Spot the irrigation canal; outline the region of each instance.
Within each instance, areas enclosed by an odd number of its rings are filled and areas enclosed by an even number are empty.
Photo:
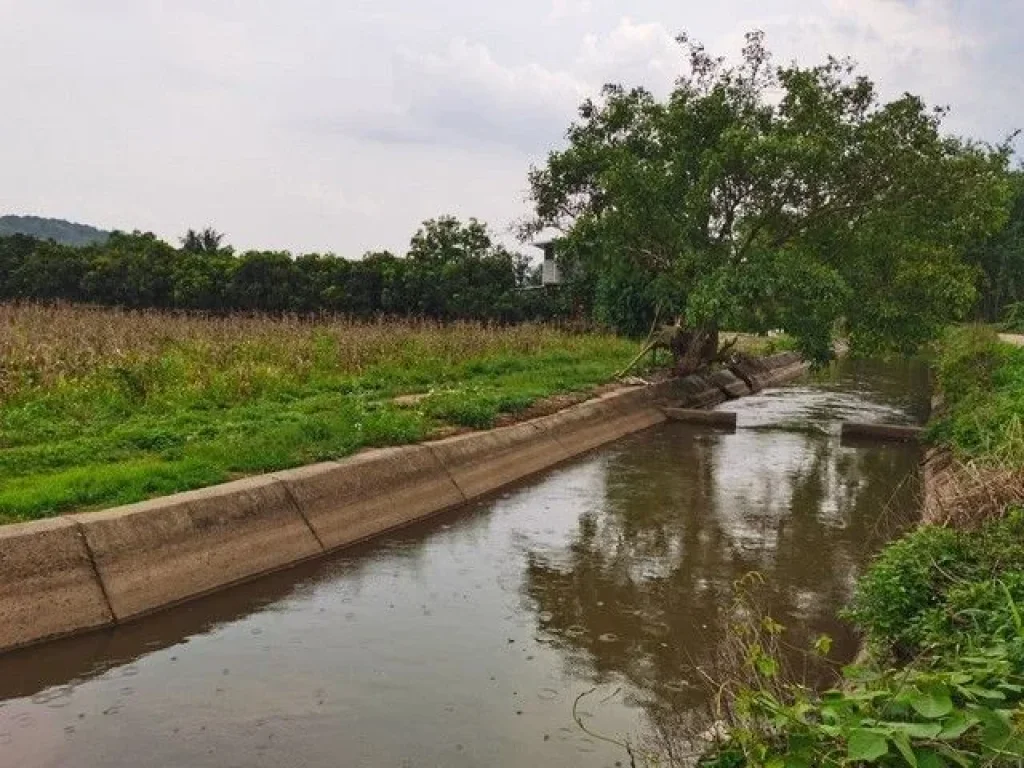
[[[361,547],[244,585],[125,626],[0,657],[0,766],[98,768],[272,766],[607,766],[629,763],[624,751],[579,729],[572,716],[574,699],[585,692],[577,712],[591,731],[644,745],[706,700],[707,691],[694,667],[710,663],[725,634],[735,580],[753,570],[765,575],[764,599],[771,614],[809,637],[824,631],[836,637],[832,655],[840,661],[854,652],[855,641],[835,618],[865,560],[892,529],[891,521],[911,519],[917,504],[917,447],[897,444],[843,445],[838,433],[841,420],[912,423],[927,415],[927,375],[920,366],[846,363],[810,381],[721,405],[738,413],[739,430],[730,434],[671,423],[627,438],[483,501]]]

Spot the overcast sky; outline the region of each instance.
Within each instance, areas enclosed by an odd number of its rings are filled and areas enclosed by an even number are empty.
[[[420,220],[445,213],[482,218],[500,233],[525,213],[526,170],[558,145],[579,101],[610,80],[666,90],[682,64],[674,36],[684,30],[721,54],[738,52],[744,31],[762,28],[777,59],[814,63],[829,53],[853,56],[889,96],[908,90],[953,108],[949,130],[996,142],[1024,123],[1024,0],[520,0],[504,3],[448,0],[0,0],[0,212],[63,217],[107,228],[151,230],[172,241],[187,228],[211,225],[225,232],[235,246],[330,251],[353,257],[373,248],[404,249]]]

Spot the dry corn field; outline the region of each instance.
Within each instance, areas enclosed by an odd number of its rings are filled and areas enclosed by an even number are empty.
[[[484,356],[529,356],[544,352],[592,347],[601,336],[580,336],[537,324],[495,328],[472,323],[442,325],[432,322],[403,321],[355,322],[341,318],[280,318],[256,315],[205,316],[153,311],[131,311],[85,306],[48,306],[33,304],[0,304],[0,398],[6,399],[30,389],[51,387],[91,376],[104,369],[143,365],[173,352],[191,362],[188,373],[197,379],[187,383],[198,384],[209,374],[235,366],[259,366],[302,379],[319,365],[344,374],[358,375],[377,365],[416,366],[427,358],[453,365]],[[614,347],[622,342],[610,335],[605,340]]]

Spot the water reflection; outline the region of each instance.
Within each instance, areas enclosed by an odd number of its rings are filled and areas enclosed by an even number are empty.
[[[850,385],[857,373],[838,369],[828,374],[833,385],[735,402],[741,428],[734,434],[702,432],[677,424],[609,460],[604,503],[581,516],[571,541],[564,549],[536,548],[528,553],[523,594],[536,611],[539,629],[550,642],[564,651],[576,671],[601,684],[624,676],[652,706],[683,710],[704,703],[707,694],[694,667],[708,665],[726,633],[735,580],[754,570],[766,576],[765,607],[774,617],[796,629],[796,640],[824,631],[836,637],[835,657],[850,657],[856,640],[835,618],[836,608],[846,602],[864,560],[916,506],[916,449],[899,446],[845,447],[839,442],[837,417],[880,421],[911,420],[919,412],[920,394],[907,406],[902,376],[888,381],[900,398],[887,398],[884,388],[866,393]],[[786,425],[800,421],[804,429],[787,432]],[[743,429],[744,422],[763,429]]]

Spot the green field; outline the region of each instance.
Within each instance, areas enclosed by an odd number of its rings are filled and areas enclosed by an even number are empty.
[[[133,313],[93,308],[0,304],[0,521],[35,519],[66,511],[112,506],[264,472],[345,456],[362,448],[420,441],[451,426],[488,427],[502,414],[523,410],[539,399],[559,393],[582,392],[608,380],[637,353],[638,344],[611,335],[572,333],[534,324],[492,329],[475,324],[439,325],[409,322],[354,323],[330,318],[314,321],[249,316],[201,317],[151,312]],[[426,395],[414,403],[398,404],[392,398],[411,393]]]

